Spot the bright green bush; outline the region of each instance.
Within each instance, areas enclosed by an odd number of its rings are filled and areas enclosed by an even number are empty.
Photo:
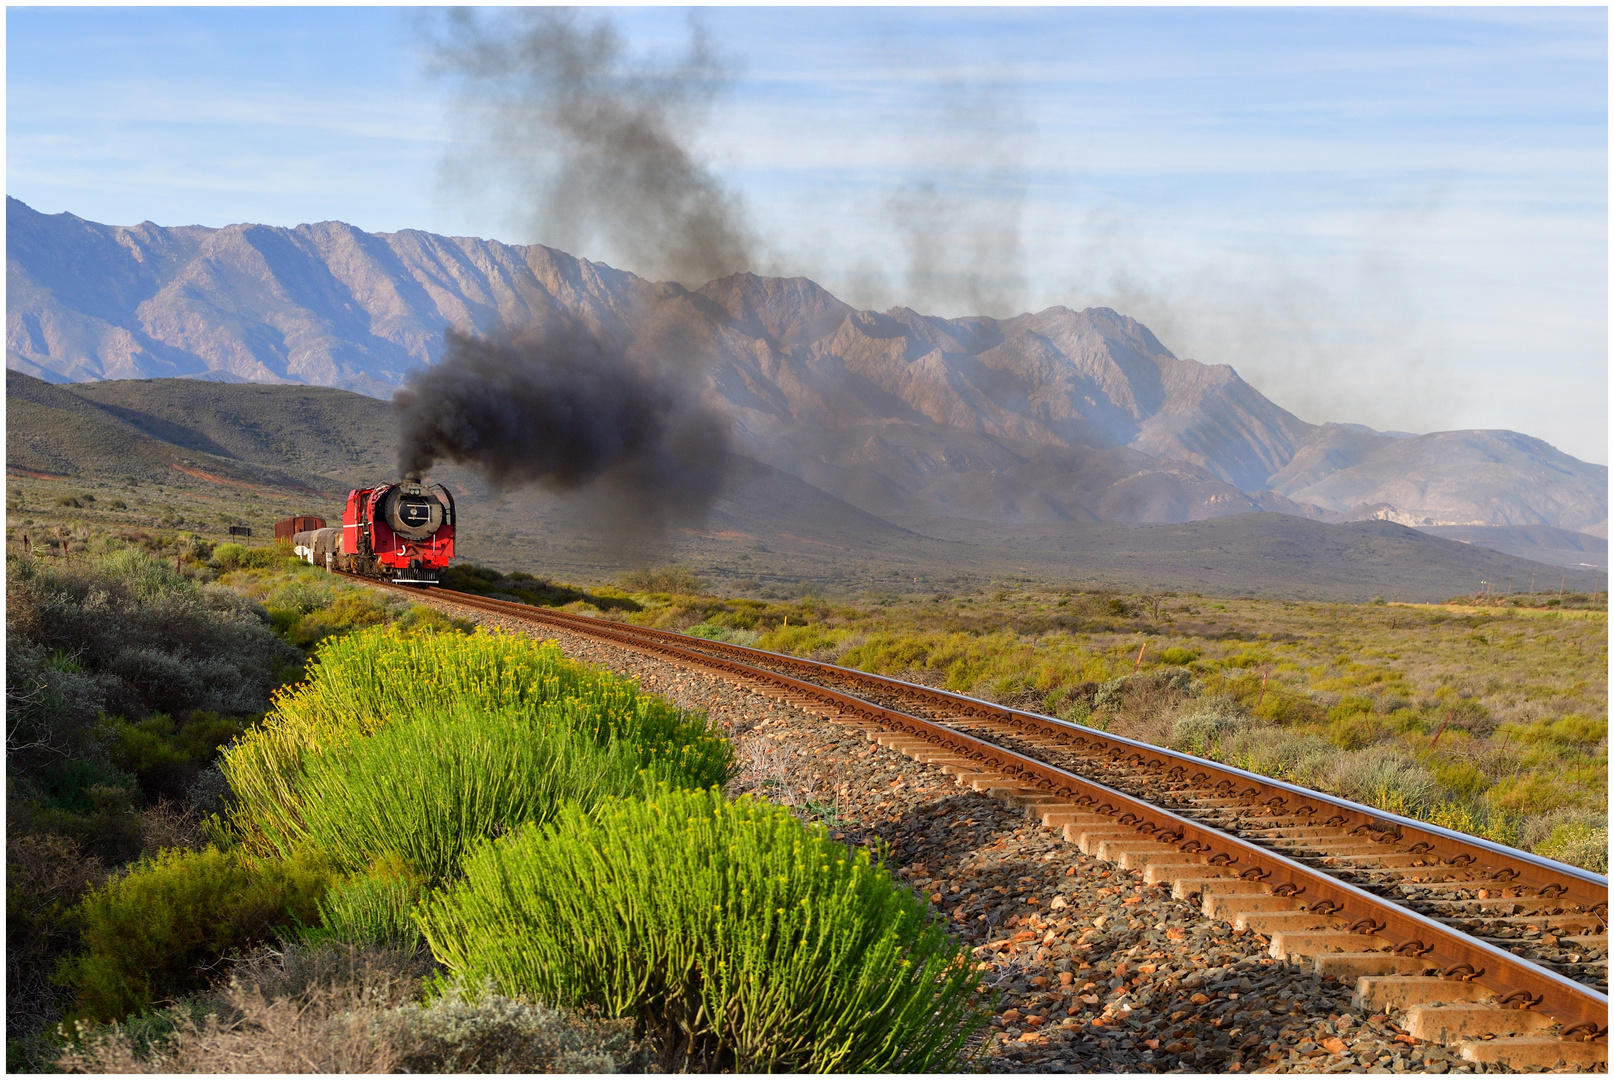
[[[1530,724],[1504,725],[1498,730],[1504,737],[1528,744],[1552,743],[1566,747],[1594,747],[1607,740],[1608,726],[1606,719],[1596,719],[1574,714],[1570,714],[1557,719],[1540,719]]]
[[[755,647],[761,636],[756,630],[728,627],[711,623],[704,623],[689,627],[684,633],[697,637],[734,644]]]
[[[57,977],[74,991],[84,1012],[93,1019],[112,1020],[149,1007],[154,1001],[176,997],[206,987],[202,966],[269,940],[275,929],[295,922],[312,923],[318,915],[317,905],[334,876],[328,862],[320,856],[250,862],[234,852],[170,850],[136,864],[128,873],[86,896],[76,911],[85,953],[63,963]]]
[[[687,713],[619,678],[564,659],[554,645],[507,633],[412,634],[396,629],[371,628],[323,643],[311,679],[280,695],[269,717],[223,754],[220,766],[238,800],[231,820],[252,850],[282,854],[317,825],[310,806],[317,789],[304,783],[305,770],[317,768],[333,784],[344,770],[380,769],[379,760],[367,754],[335,756],[331,766],[316,766],[318,760],[402,722],[430,720],[437,728],[466,720],[479,723],[455,753],[469,756],[459,766],[442,757],[420,767],[443,781],[478,755],[552,729],[578,733],[604,753],[594,765],[617,777],[620,757],[631,749],[635,769],[647,769],[655,778],[698,787],[725,782],[733,769],[733,749],[701,715]],[[543,769],[559,768],[545,754],[564,743],[562,739],[540,741],[521,759]],[[427,737],[425,728],[395,735],[400,748]],[[501,819],[503,828],[529,819],[512,810]],[[419,803],[419,792],[406,792],[402,801]],[[557,780],[554,793],[572,790]],[[462,771],[468,784],[481,781]]]
[[[398,722],[369,737],[304,757],[300,822],[267,820],[258,822],[282,855],[308,844],[328,854],[343,871],[359,870],[381,856],[395,855],[434,881],[453,876],[467,847],[480,838],[495,836],[525,823],[549,821],[564,800],[591,807],[607,796],[636,794],[652,776],[694,783],[710,777],[665,776],[640,769],[637,748],[616,739],[600,746],[590,734],[571,729],[560,716],[504,717],[459,708],[434,717]]]
[[[611,801],[590,814],[567,806],[549,828],[531,827],[477,848],[464,863],[465,879],[420,908],[421,925],[436,958],[469,983],[491,978],[500,991],[570,1007],[597,1006],[609,1017],[633,1018],[671,1067],[757,1071],[955,1070],[961,1048],[982,1020],[969,999],[974,980],[968,957],[885,871],[775,806],[746,799],[727,803],[717,791],[661,791],[649,800]]]
[[[419,944],[421,933],[409,914],[425,891],[423,884],[403,873],[372,873],[332,885],[319,904],[320,926],[303,934],[310,943],[334,940],[357,946],[371,945],[395,947],[410,947]]]
[[[240,568],[246,564],[246,546],[235,542],[226,542],[218,545],[212,550],[211,563],[218,569],[226,572]]]

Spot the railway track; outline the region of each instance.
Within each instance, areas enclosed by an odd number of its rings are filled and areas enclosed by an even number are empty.
[[[1205,914],[1268,936],[1272,957],[1312,964],[1318,972],[1355,983],[1357,1005],[1373,1012],[1397,1012],[1411,1037],[1458,1047],[1467,1059],[1519,1067],[1560,1066],[1606,1069],[1608,1030],[1607,969],[1607,877],[1231,767],[1063,721],[915,684],[756,649],[441,589],[434,598],[492,615],[581,634],[707,671],[866,733],[868,738],[1015,804],[1089,853],[1141,872],[1146,882],[1170,886],[1175,896],[1200,899]]]

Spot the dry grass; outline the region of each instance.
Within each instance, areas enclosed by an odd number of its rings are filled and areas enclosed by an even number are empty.
[[[161,850],[170,849],[199,850],[205,842],[200,823],[201,816],[191,803],[166,800],[160,800],[154,804],[136,812],[139,821],[143,853],[154,854]]]
[[[192,1073],[595,1072],[629,1071],[644,1061],[626,1022],[604,1022],[487,993],[465,994],[453,988],[427,1004],[419,1000],[425,977],[436,969],[427,953],[328,944],[315,950],[299,948],[261,955],[234,967],[229,986],[205,998],[122,1025],[79,1026],[77,1044],[57,1062],[66,1071],[89,1073],[161,1074]]]

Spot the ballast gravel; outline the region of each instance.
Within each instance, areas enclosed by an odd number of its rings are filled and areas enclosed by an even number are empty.
[[[919,892],[978,960],[982,998],[994,1011],[977,1065],[994,1072],[1477,1073],[1511,1070],[1463,1061],[1454,1049],[1414,1039],[1383,1014],[1355,1015],[1349,986],[1267,955],[1268,938],[1204,916],[1196,903],[1171,898],[1169,886],[1146,886],[1139,874],[1089,856],[1007,803],[958,786],[949,775],[872,743],[862,734],[731,682],[623,647],[434,600],[430,601],[477,622],[555,641],[567,656],[614,671],[687,709],[703,710],[727,731],[742,767],[729,793],[750,792],[790,806],[804,819],[824,824],[835,838],[883,852],[897,876]]]

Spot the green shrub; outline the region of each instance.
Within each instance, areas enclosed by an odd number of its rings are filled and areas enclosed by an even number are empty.
[[[54,834],[76,842],[86,854],[109,865],[123,864],[139,856],[142,845],[141,823],[133,804],[136,787],[131,776],[112,784],[94,782],[100,773],[98,763],[68,760],[61,762],[59,775],[55,768],[16,786],[36,796],[41,789],[48,793],[46,798],[8,800],[7,825],[10,834]],[[48,781],[62,778],[62,773],[72,779],[57,788]],[[52,792],[63,797],[60,801],[48,795]]]
[[[1177,646],[1173,646],[1162,651],[1158,658],[1160,662],[1170,665],[1187,666],[1199,657],[1199,653]]]
[[[1534,853],[1604,874],[1608,873],[1609,832],[1606,821],[1582,820],[1563,822],[1555,826],[1550,836],[1533,848]]]
[[[1487,839],[1506,846],[1519,847],[1521,838],[1518,817],[1470,801],[1452,800],[1437,803],[1421,809],[1417,817],[1432,824]]]
[[[237,800],[232,819],[249,846],[267,853],[282,853],[306,831],[303,771],[321,757],[401,721],[429,719],[438,726],[460,720],[480,720],[481,753],[538,731],[559,728],[580,733],[600,747],[618,746],[605,756],[614,762],[631,747],[638,765],[658,777],[698,786],[725,782],[734,767],[733,749],[701,715],[682,712],[660,698],[642,694],[630,682],[564,659],[554,645],[507,633],[424,635],[374,627],[322,643],[312,678],[278,697],[270,717],[225,752],[220,765]],[[459,767],[442,758],[421,767],[440,777]],[[381,768],[370,757],[341,757],[352,768]],[[540,749],[562,745],[551,739],[520,759],[534,762]],[[400,745],[425,736],[419,731],[397,736]],[[457,753],[473,753],[465,742]],[[506,825],[526,819],[505,817]]]
[[[1059,715],[1059,719],[1072,723],[1082,725],[1090,725],[1092,717],[1092,709],[1085,701],[1077,700],[1064,709]]]
[[[156,712],[180,718],[198,709],[229,715],[261,714],[284,670],[301,659],[264,624],[262,611],[226,589],[198,587],[165,562],[127,548],[98,559],[48,566],[45,560],[12,558],[7,563],[7,681],[8,769],[27,773],[66,754],[81,759],[104,757],[104,737],[98,729],[99,713],[142,718]]]
[[[700,592],[707,584],[689,569],[674,565],[652,568],[638,568],[619,575],[618,582],[623,588],[639,593],[695,594]]]
[[[395,723],[367,738],[306,756],[299,784],[301,820],[255,820],[283,856],[308,843],[331,856],[343,871],[359,870],[378,858],[394,854],[434,881],[453,876],[466,849],[476,840],[497,835],[528,822],[547,822],[566,799],[590,807],[606,796],[638,793],[651,773],[640,769],[637,748],[615,740],[600,746],[590,734],[570,729],[559,712],[514,718],[456,709],[438,716]]]
[[[1328,737],[1344,750],[1355,750],[1365,748],[1393,734],[1393,727],[1383,716],[1365,712],[1349,712],[1337,717],[1330,722],[1328,729]]]
[[[1565,747],[1594,747],[1606,741],[1608,732],[1607,720],[1572,714],[1556,719],[1541,719],[1527,725],[1502,725],[1497,733],[1507,739],[1529,744],[1554,744]]]
[[[64,962],[58,976],[75,993],[86,1016],[108,1021],[148,1007],[156,1000],[176,997],[205,987],[201,966],[268,940],[274,929],[297,922],[310,923],[317,917],[319,900],[334,875],[325,859],[315,856],[250,863],[235,852],[169,850],[136,864],[126,875],[87,895],[76,911],[86,953]]]
[[[654,1040],[667,1066],[742,1071],[954,1071],[961,1048],[981,1021],[969,1000],[974,979],[968,957],[928,915],[917,899],[867,858],[829,840],[822,827],[806,827],[782,808],[746,799],[726,803],[719,792],[661,791],[648,801],[612,801],[590,815],[568,806],[549,828],[530,827],[476,849],[464,864],[465,880],[423,906],[419,918],[435,957],[465,981],[492,979],[500,991],[570,1007],[597,1006],[608,1016],[631,1019]]]
[[[1201,756],[1213,756],[1224,738],[1249,726],[1250,720],[1241,713],[1235,703],[1225,698],[1212,698],[1194,702],[1173,720],[1170,746]]]
[[[1443,792],[1433,772],[1397,749],[1383,745],[1337,756],[1327,773],[1328,786],[1347,798],[1396,813],[1415,817],[1441,799]]]
[[[227,572],[242,568],[246,563],[246,555],[247,549],[241,544],[234,542],[227,542],[217,545],[214,549],[210,560],[216,569]]]
[[[328,939],[359,946],[372,945],[410,949],[420,943],[420,931],[409,914],[425,891],[423,883],[405,873],[382,873],[368,874],[333,885],[319,903],[320,926],[305,933],[305,939],[315,944]]]
[[[729,627],[708,623],[703,623],[691,627],[684,632],[689,635],[727,643],[755,647],[760,639],[760,635],[756,630]]]
[[[455,632],[468,634],[474,632],[476,624],[467,619],[455,616],[449,616],[434,608],[414,603],[394,621],[394,626],[401,630],[413,632]]]
[[[130,722],[121,717],[108,718],[106,728],[112,761],[119,767],[133,773],[147,794],[175,799],[183,798],[200,773],[214,760],[220,750],[243,732],[250,720],[197,709],[191,711],[188,717],[178,722],[164,713],[153,713],[138,722]]]

